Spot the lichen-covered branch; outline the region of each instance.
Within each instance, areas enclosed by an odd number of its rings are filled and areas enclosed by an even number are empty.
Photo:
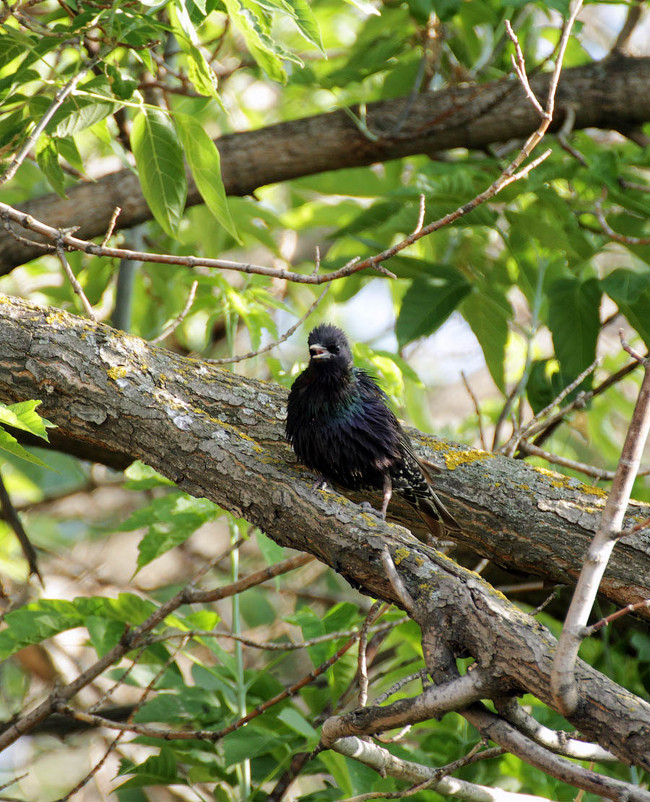
[[[294,461],[283,438],[284,390],[272,385],[250,380],[166,351],[112,329],[58,311],[40,309],[17,299],[0,298],[0,401],[42,398],[42,413],[60,427],[52,432],[54,444],[71,450],[74,443],[83,443],[85,451],[112,461],[142,459],[194,495],[206,497],[264,529],[278,543],[314,554],[371,596],[400,604],[393,586],[386,578],[381,555],[386,544],[414,605],[413,615],[424,631],[445,632],[450,655],[472,655],[484,676],[498,679],[499,695],[529,692],[553,707],[549,680],[555,641],[546,628],[517,609],[481,578],[335,492],[312,489],[312,477]],[[464,541],[508,566],[554,578],[576,576],[602,508],[602,494],[575,481],[507,459],[421,436],[417,441],[427,454],[447,468],[435,485],[464,528]],[[629,763],[650,769],[650,706],[583,663],[577,665],[579,704],[569,719],[585,736]],[[603,587],[611,599],[649,596],[650,558],[640,537],[616,550]],[[647,518],[647,507],[633,507],[632,514]],[[399,506],[395,513],[408,523]]]

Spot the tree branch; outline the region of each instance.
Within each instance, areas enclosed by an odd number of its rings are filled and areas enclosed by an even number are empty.
[[[475,658],[477,678],[487,678],[484,692],[492,694],[497,683],[499,697],[528,691],[553,708],[550,679],[555,641],[546,628],[511,604],[479,577],[413,538],[409,533],[366,513],[339,493],[313,490],[311,476],[292,461],[282,433],[285,391],[270,384],[249,380],[157,348],[103,325],[4,297],[0,299],[0,398],[5,401],[41,397],[43,414],[60,427],[52,431],[64,442],[78,441],[124,459],[142,459],[193,495],[205,497],[257,525],[280,544],[309,552],[333,567],[367,595],[400,605],[398,595],[383,569],[382,552],[388,546],[423,632],[446,632],[450,639],[441,661],[469,655]],[[418,443],[443,456],[449,469],[436,479],[437,488],[466,529],[463,538],[511,565],[532,563],[539,574],[577,573],[604,499],[580,483],[506,459],[420,436]],[[580,704],[567,719],[588,738],[626,762],[650,769],[650,705],[579,661],[576,668]],[[648,558],[637,535],[616,550],[603,587],[612,599],[635,593],[648,598]],[[64,700],[71,698],[85,680],[80,678],[70,684]],[[30,729],[26,724],[12,731],[13,738]],[[117,656],[107,654],[102,665],[110,666]],[[157,611],[158,622],[166,615],[165,604]],[[121,648],[132,649],[132,632]]]
[[[368,139],[343,110],[269,126],[262,129],[223,136],[217,140],[221,156],[224,185],[229,195],[246,195],[267,184],[341,168],[365,165],[421,153],[430,154],[458,147],[477,148],[516,137],[525,138],[539,126],[539,117],[518,82],[506,79],[478,86],[463,86],[367,105],[367,123],[376,138]],[[588,127],[609,128],[636,125],[650,120],[650,98],[645,90],[650,80],[650,58],[618,57],[580,67],[565,70],[554,102],[558,108],[572,107],[575,111],[574,131]],[[77,235],[81,240],[104,236],[117,204],[123,209],[115,227],[128,228],[152,218],[136,176],[127,169],[106,175],[93,183],[83,183],[67,190],[67,201],[54,194],[36,199],[24,205],[21,210],[57,229],[79,225]],[[7,231],[0,231],[0,270],[5,272],[42,254],[42,248],[17,240]],[[551,77],[541,73],[530,80],[531,90],[540,98],[548,95]],[[190,176],[187,206],[203,202]],[[394,133],[408,103],[412,106],[399,134]],[[551,122],[550,131],[558,130],[563,119]]]

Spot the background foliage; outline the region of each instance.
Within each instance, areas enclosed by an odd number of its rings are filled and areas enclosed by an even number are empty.
[[[451,211],[483,190],[503,168],[510,146],[406,158],[364,168],[336,170],[258,189],[254,196],[226,199],[213,137],[343,107],[365,133],[364,104],[461,83],[481,83],[510,74],[512,51],[503,23],[511,19],[532,70],[545,69],[568,4],[441,0],[372,3],[367,0],[172,0],[166,1],[29,0],[0,9],[0,152],[7,166],[62,86],[81,73],[77,86],[52,117],[14,178],[2,187],[2,201],[14,205],[127,166],[137,172],[154,220],[113,238],[136,249],[227,258],[312,272],[317,245],[328,270],[376,253],[413,231],[423,194],[428,221]],[[307,324],[327,320],[343,324],[356,342],[357,363],[377,374],[403,418],[444,435],[492,448],[508,439],[512,422],[538,412],[600,355],[601,367],[581,387],[586,390],[627,363],[616,342],[619,325],[640,350],[650,344],[650,245],[646,242],[612,243],[595,214],[600,202],[611,227],[631,238],[648,236],[650,151],[642,134],[587,131],[572,132],[568,149],[552,140],[553,154],[533,172],[463,219],[414,245],[386,265],[398,278],[382,279],[365,271],[335,283]],[[0,557],[9,611],[0,638],[2,664],[1,718],[8,719],[55,682],[102,655],[131,627],[242,536],[242,547],[211,567],[203,581],[213,585],[284,557],[279,547],[206,501],[188,497],[140,464],[119,475],[60,455],[21,447],[7,432],[0,441],[4,479],[40,554],[46,592],[26,583],[27,569],[10,526],[0,524]],[[369,605],[328,570],[311,565],[226,603],[177,612],[157,630],[161,637],[83,692],[84,705],[135,704],[134,722],[164,722],[172,728],[221,729],[329,659],[361,623]],[[81,800],[108,794],[124,802],[152,799],[266,799],[297,755],[314,749],[323,716],[354,703],[356,660],[353,649],[313,683],[217,743],[128,737],[113,744],[108,762],[76,795]],[[313,303],[318,289],[257,276],[157,264],[132,265],[76,252],[67,259],[99,317],[146,339],[156,337],[184,309],[193,280],[198,282],[194,304],[164,344],[181,352],[216,359],[258,348],[280,336]],[[10,753],[0,768],[6,781],[29,770],[10,790],[17,799],[65,797],[105,754],[111,735],[83,732],[59,742],[44,734]],[[612,387],[544,440],[544,449],[602,468],[614,468],[638,383],[633,375]],[[331,751],[304,765],[287,798],[325,801],[400,786]],[[650,676],[650,640],[645,632],[622,626],[585,645],[586,659],[641,696]],[[460,717],[451,714],[438,724],[419,725],[391,750],[409,759],[440,766],[465,754],[479,737]],[[0,278],[0,290],[81,313],[82,309],[55,255],[45,255]],[[373,697],[422,666],[416,625],[403,622],[374,636]],[[459,770],[458,777],[558,800],[573,799],[576,792],[507,755]],[[625,18],[628,4],[594,3],[586,7],[564,62],[567,68],[605,56]],[[305,361],[305,328],[270,354],[233,364],[230,369],[289,385]],[[298,651],[257,650],[204,633],[213,630],[281,643],[334,636]],[[47,437],[31,403],[0,410],[0,422]],[[205,203],[187,210],[185,161]],[[480,398],[482,433],[459,372],[463,370]],[[556,715],[531,699],[536,717],[550,726],[562,725]],[[647,782],[631,768],[602,768],[631,782]],[[634,496],[650,499],[647,479],[638,480]],[[378,625],[402,618],[393,610]],[[543,620],[557,630],[553,612]],[[440,798],[430,790],[417,798]]]

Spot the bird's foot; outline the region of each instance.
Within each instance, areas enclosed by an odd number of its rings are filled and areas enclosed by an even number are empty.
[[[313,485],[313,490],[327,490],[328,484],[326,478],[321,475],[319,475]]]
[[[366,501],[367,502],[363,502],[359,505],[365,513],[370,513],[378,517],[383,520],[385,520],[386,516],[384,512],[375,508],[371,503]]]

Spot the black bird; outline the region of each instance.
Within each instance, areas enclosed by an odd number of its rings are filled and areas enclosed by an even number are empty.
[[[418,513],[436,537],[441,537],[449,530],[460,530],[459,526],[432,489],[427,469],[415,454],[411,442],[388,405],[385,393],[367,372],[354,366],[349,344],[344,331],[332,325],[322,323],[311,332],[308,339],[310,358],[308,367],[296,378],[289,395],[287,410],[286,435],[299,460],[322,477],[321,481],[330,480],[353,490],[378,489],[383,491],[382,518],[386,512],[393,490],[406,500]]]

